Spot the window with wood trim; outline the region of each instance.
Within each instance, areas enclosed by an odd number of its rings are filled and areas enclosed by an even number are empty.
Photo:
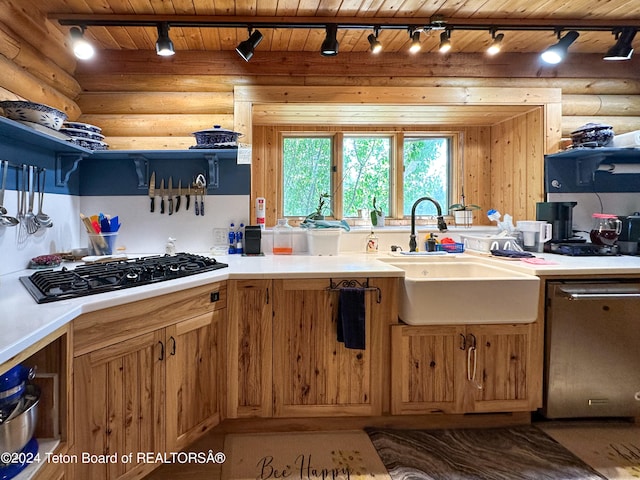
[[[282,134],[282,160],[281,167],[282,203],[279,210],[286,217],[302,218],[317,210],[320,197],[324,193],[330,196],[322,213],[327,217],[353,219],[360,217],[363,211],[372,210],[375,196],[376,207],[381,209],[388,218],[401,219],[409,216],[414,201],[423,196],[429,196],[437,200],[445,212],[451,203],[455,203],[451,197],[452,167],[455,155],[454,134],[437,132],[337,132],[291,132]],[[417,210],[418,215],[435,215],[435,209],[431,203],[423,202]]]

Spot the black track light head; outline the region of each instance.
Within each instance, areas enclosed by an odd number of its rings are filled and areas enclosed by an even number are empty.
[[[565,34],[561,39],[558,32],[559,41],[545,50],[541,55],[541,59],[548,64],[558,64],[566,57],[569,46],[574,43],[579,36],[579,32],[572,30]]]
[[[638,30],[634,27],[623,27],[615,32],[617,42],[610,48],[603,58],[605,60],[629,60],[633,53],[632,42]]]
[[[326,35],[321,47],[321,55],[326,56],[334,56],[338,54],[339,43],[337,40],[337,25],[331,24],[326,26]]]
[[[249,38],[241,42],[236,48],[236,52],[247,62],[252,58],[255,49],[263,39],[262,33],[258,30],[253,30],[249,27]]]
[[[156,51],[159,56],[171,56],[175,54],[174,46],[169,36],[169,25],[166,21],[162,23],[157,26],[158,36],[156,44]]]

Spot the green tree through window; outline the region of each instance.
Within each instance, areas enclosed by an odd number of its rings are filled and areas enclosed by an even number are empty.
[[[451,139],[447,136],[412,135],[403,137],[404,147],[400,158],[394,158],[394,139],[400,138],[403,134],[351,134],[342,136],[304,136],[300,135],[285,137],[283,141],[283,212],[285,216],[302,217],[316,209],[318,196],[326,192],[331,194],[331,211],[339,218],[357,217],[359,208],[372,208],[372,200],[375,195],[377,205],[382,208],[386,216],[392,213],[405,217],[410,215],[413,203],[420,197],[429,196],[437,200],[445,213],[450,202],[450,189]],[[332,178],[333,156],[333,142],[341,138],[341,144],[335,146],[342,152],[341,178]],[[437,212],[431,203],[423,202],[416,211],[420,215],[433,215]],[[402,191],[394,195],[394,171],[403,171]],[[342,198],[341,211],[336,211],[335,198]],[[396,208],[391,208],[394,201],[400,202]]]
[[[283,147],[283,211],[285,216],[305,216],[316,208],[318,199],[321,193],[331,193],[331,185],[332,137],[291,137],[284,138]]]
[[[390,163],[391,137],[349,137],[345,136],[343,144],[343,217],[356,217],[358,208],[371,208],[372,198],[376,197],[378,205],[384,209],[384,213],[388,214],[390,183]]]
[[[414,202],[419,198],[426,196],[434,198],[442,207],[445,214],[449,203],[448,199],[449,183],[448,177],[449,163],[449,140],[444,138],[417,137],[419,138],[405,138],[404,145],[403,174],[403,200],[403,216],[409,216]],[[415,211],[420,215],[432,215],[436,213],[435,207],[429,202],[422,202]]]

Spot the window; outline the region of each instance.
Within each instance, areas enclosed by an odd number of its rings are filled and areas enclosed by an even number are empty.
[[[384,137],[372,137],[344,136],[342,152],[343,159],[342,176],[342,217],[358,217],[358,209],[372,207],[372,197],[376,196],[376,205],[382,207],[388,215],[390,184],[391,150],[392,139],[388,136]]]
[[[358,218],[360,209],[371,209],[376,197],[376,206],[383,209],[385,215],[394,218],[402,218],[410,215],[413,203],[420,197],[429,196],[438,201],[445,212],[451,202],[449,196],[451,189],[452,135],[420,133],[352,133],[334,132],[320,135],[302,134],[283,135],[282,185],[283,215],[289,217],[303,217],[316,209],[320,193],[331,193],[331,211],[326,210],[325,215],[333,214],[336,218]],[[437,212],[431,202],[423,202],[416,211],[420,215],[433,215]]]
[[[403,216],[409,216],[414,202],[421,197],[428,196],[435,199],[446,211],[450,202],[449,194],[450,188],[449,181],[450,151],[448,138],[436,137],[413,137],[404,139],[403,158]],[[416,208],[416,213],[422,215],[433,214],[433,205],[427,202],[423,202]]]
[[[283,211],[285,216],[298,216],[303,217],[316,209],[320,193],[331,192],[332,137],[295,137],[283,139]]]

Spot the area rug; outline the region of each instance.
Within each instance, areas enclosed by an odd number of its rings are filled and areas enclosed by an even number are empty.
[[[225,437],[224,448],[226,460],[222,467],[222,479],[227,480],[260,480],[275,479],[298,480],[390,480],[388,473],[366,433],[362,431],[347,431],[345,432],[312,432],[249,434],[230,434]]]
[[[605,478],[553,439],[534,426],[527,425],[507,428],[419,430],[398,430],[370,428],[366,430],[393,480],[544,480],[592,480]]]
[[[635,480],[640,479],[640,426],[627,423],[588,424],[561,424],[541,425],[541,429],[607,478],[611,480]]]

